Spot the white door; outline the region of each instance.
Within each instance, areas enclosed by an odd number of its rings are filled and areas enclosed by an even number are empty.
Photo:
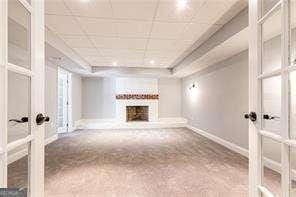
[[[250,33],[249,52],[249,105],[250,113],[244,116],[250,119],[249,128],[249,197],[268,196],[296,196],[295,190],[296,172],[296,132],[295,128],[296,92],[296,52],[295,48],[296,28],[296,0],[249,0],[249,29]]]
[[[63,133],[68,132],[69,123],[68,122],[69,118],[68,114],[69,108],[69,79],[68,72],[64,70],[59,67],[58,74],[58,131],[59,133]]]
[[[42,123],[49,120],[44,115],[44,12],[44,7],[43,0],[1,0],[0,5],[0,132],[0,150],[1,154],[0,163],[0,188],[27,188],[28,196],[41,197],[44,195],[44,127]]]

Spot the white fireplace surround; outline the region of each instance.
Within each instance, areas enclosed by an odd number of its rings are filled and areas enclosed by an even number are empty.
[[[116,94],[158,94],[158,81],[157,79],[145,78],[117,78],[116,81]],[[147,122],[154,122],[158,121],[158,99],[117,99],[116,102],[116,120],[119,122],[126,122],[126,106],[148,106],[149,108],[149,121]]]

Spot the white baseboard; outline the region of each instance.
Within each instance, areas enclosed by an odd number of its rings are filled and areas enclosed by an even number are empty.
[[[226,147],[231,150],[240,154],[246,157],[248,157],[248,150],[239,146],[235,144],[225,140],[200,129],[197,129],[197,128],[190,125],[187,125],[186,127],[191,130],[213,141],[221,145]]]
[[[69,126],[68,131],[68,132],[72,132],[76,130],[75,127]]]
[[[13,154],[8,156],[8,164],[10,164],[24,157],[28,154],[28,152],[27,148],[25,149],[23,149]]]
[[[28,154],[28,151],[26,147],[25,149],[23,149],[15,153],[12,153],[14,154],[8,156],[8,164],[12,163],[22,158]],[[56,134],[46,139],[45,140],[45,145],[49,144],[58,139],[58,134]]]
[[[95,130],[104,129],[133,129],[164,128],[176,128],[185,127],[187,123],[187,120],[183,118],[175,117],[173,118],[159,118],[159,121],[149,122],[122,122],[118,121],[115,119],[82,119],[80,120],[75,122],[75,128],[78,129],[97,129]]]
[[[52,136],[47,138],[46,140],[45,138],[45,145],[47,145],[57,140],[58,138],[58,134],[56,134]]]
[[[198,134],[199,134],[219,144],[231,150],[244,156],[248,158],[249,153],[248,150],[237,145],[221,138],[211,134],[205,131],[192,126],[188,124],[187,123],[186,127],[191,130]],[[264,156],[263,161],[264,165],[268,168],[275,171],[280,173],[281,171],[281,165],[280,163],[265,157]],[[296,180],[296,170],[292,170],[292,179],[295,180]]]

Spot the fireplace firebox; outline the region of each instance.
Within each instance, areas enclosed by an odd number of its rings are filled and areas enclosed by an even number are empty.
[[[147,106],[126,106],[126,120],[127,122],[134,121],[149,121],[149,107]]]

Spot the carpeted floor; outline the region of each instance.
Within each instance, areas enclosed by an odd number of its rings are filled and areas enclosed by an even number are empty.
[[[194,197],[198,196],[205,197],[243,197],[248,196],[248,160],[240,155],[233,152],[185,128],[177,129],[160,129],[130,130],[78,131],[64,136],[58,140],[46,146],[45,177],[45,192],[47,197],[117,197]],[[26,157],[11,164],[8,171],[10,187],[26,187]],[[280,175],[270,170],[266,170],[264,179],[266,186],[279,195],[280,181]]]

